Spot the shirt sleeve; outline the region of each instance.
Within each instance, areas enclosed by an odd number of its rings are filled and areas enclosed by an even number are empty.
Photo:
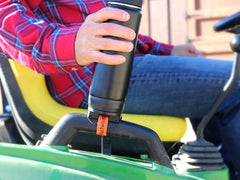
[[[19,1],[9,0],[0,0],[0,50],[4,51],[8,56],[39,73],[44,74],[60,74],[82,69],[82,67],[78,65],[75,59],[74,45],[78,27],[74,26],[68,27],[53,22],[45,15],[41,17],[36,17],[33,12],[34,7],[32,7],[24,0]],[[38,6],[37,1],[36,1],[35,5]]]
[[[139,34],[138,39],[137,45],[135,53],[136,56],[144,55],[145,54],[162,55],[170,55],[173,47],[173,45],[162,43],[158,42],[154,40],[149,36],[145,36],[141,34]]]

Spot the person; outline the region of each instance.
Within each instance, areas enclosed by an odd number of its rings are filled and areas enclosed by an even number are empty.
[[[130,18],[128,13],[122,10],[107,7],[107,0],[86,0],[50,1],[38,0],[34,1],[24,0],[0,0],[0,50],[13,59],[39,73],[47,75],[47,84],[52,97],[58,102],[66,106],[87,108],[87,98],[92,75],[95,62],[113,65],[121,64],[126,60],[120,55],[112,55],[104,54],[101,50],[110,50],[128,52],[133,51],[133,45],[130,41],[136,37],[135,32],[129,28],[106,22],[110,19],[125,22]],[[188,117],[192,119],[201,119],[209,110],[219,95],[231,72],[232,62],[207,59],[202,57],[200,52],[193,46],[189,44],[175,46],[157,42],[150,37],[139,34],[130,82],[124,112],[150,114],[161,114],[182,117]],[[211,128],[206,129],[207,137],[216,143],[221,143],[233,165],[231,169],[236,175],[240,170],[240,144],[237,140],[240,136],[240,124],[238,120],[240,116],[240,81],[222,104],[211,122]],[[105,36],[116,36],[125,40],[112,40]]]

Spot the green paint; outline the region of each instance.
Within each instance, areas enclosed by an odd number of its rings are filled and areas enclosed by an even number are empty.
[[[219,172],[213,172],[205,174],[203,173],[196,174],[188,173],[177,175],[174,170],[157,164],[140,160],[113,156],[108,156],[96,153],[92,153],[81,151],[71,151],[66,147],[50,146],[42,147],[19,145],[0,143],[0,179],[9,180],[7,179],[22,180],[38,180],[42,179],[47,180],[57,180],[96,179],[134,179],[138,180],[145,179],[153,180],[158,179],[170,180],[177,179],[199,179],[198,177],[218,179],[214,177],[226,177],[226,170]]]

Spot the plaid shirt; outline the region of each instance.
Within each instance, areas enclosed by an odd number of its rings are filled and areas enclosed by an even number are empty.
[[[88,93],[94,64],[82,67],[78,65],[75,59],[74,44],[78,29],[88,15],[97,11],[106,6],[106,0],[33,0],[0,0],[0,50],[13,59],[41,74],[48,75],[47,82],[49,90],[53,98],[61,104],[74,107],[78,107],[84,98]],[[136,56],[141,56],[145,54],[169,55],[173,46],[157,42],[147,36],[139,35],[136,52]]]

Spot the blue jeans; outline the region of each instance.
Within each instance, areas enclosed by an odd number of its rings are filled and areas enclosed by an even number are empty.
[[[134,59],[133,68],[128,91],[124,112],[128,113],[151,114],[165,115],[183,117],[189,117],[196,124],[199,119],[206,115],[215,102],[222,90],[231,73],[232,65],[231,61],[221,61],[202,58],[177,57],[169,56],[161,56],[148,55],[141,57],[137,57]],[[233,162],[234,168],[240,173],[240,116],[240,79],[232,91],[224,101],[215,115],[205,130],[205,137],[216,144],[222,143],[225,152],[227,152],[226,158]],[[86,97],[85,100],[82,104],[84,106],[87,99]]]

